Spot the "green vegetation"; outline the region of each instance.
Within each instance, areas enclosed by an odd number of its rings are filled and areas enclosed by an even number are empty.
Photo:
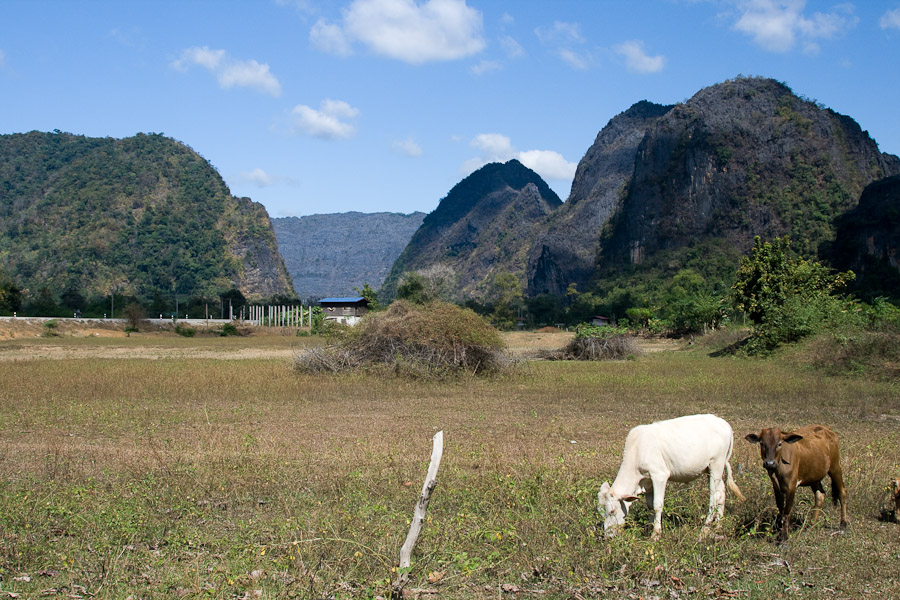
[[[371,311],[377,311],[383,308],[379,302],[377,292],[371,287],[369,283],[364,283],[362,289],[358,288],[354,288],[357,293],[368,301],[367,308]]]
[[[484,600],[500,597],[577,598],[824,598],[897,597],[896,558],[899,526],[884,519],[888,481],[899,474],[896,384],[865,378],[833,377],[797,369],[784,360],[709,357],[701,352],[657,352],[624,363],[538,362],[517,376],[456,381],[404,381],[368,375],[306,376],[285,368],[285,358],[237,361],[184,358],[186,348],[297,343],[297,338],[132,338],[115,340],[69,339],[71,347],[149,343],[182,354],[165,360],[88,359],[9,361],[0,370],[0,572],[3,594],[31,597],[251,598],[256,597],[345,600],[389,595],[389,586],[425,472],[434,431],[444,430],[446,448],[423,531],[414,553],[409,589],[436,591],[419,597]],[[737,435],[732,463],[746,502],[728,498],[722,529],[709,537],[700,536],[709,496],[705,481],[668,486],[661,542],[650,541],[652,512],[637,501],[622,535],[607,541],[595,506],[599,484],[616,476],[627,431],[635,424],[697,412],[714,412],[731,423]],[[794,533],[787,545],[773,545],[774,499],[757,451],[740,437],[767,425],[790,427],[814,422],[826,423],[839,433],[850,502],[850,527],[839,535],[835,511],[826,506],[824,520],[812,527],[805,520],[812,507],[812,493],[799,490]]]
[[[69,314],[76,308],[86,312],[96,304],[111,305],[110,296],[149,303],[154,296],[215,299],[242,279],[244,266],[235,252],[235,242],[259,239],[274,246],[274,237],[263,214],[256,210],[249,200],[233,198],[221,177],[202,157],[185,145],[158,134],[140,134],[126,139],[90,138],[64,133],[31,133],[0,136],[0,183],[0,257],[33,312],[46,316]]]
[[[847,299],[832,295],[854,278],[853,272],[834,273],[819,263],[797,258],[790,253],[790,240],[786,237],[764,242],[756,236],[750,256],[742,259],[734,288],[735,306],[746,314],[754,325],[754,335],[750,342],[750,352],[768,352],[785,343],[794,342],[826,328],[849,324],[844,316],[850,303]]]
[[[174,330],[179,336],[190,338],[196,336],[197,330],[189,325],[179,323],[175,326]]]

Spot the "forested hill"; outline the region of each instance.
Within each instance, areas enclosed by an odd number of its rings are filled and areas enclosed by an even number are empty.
[[[141,134],[123,139],[87,137],[65,133],[33,133],[0,135],[0,263],[4,272],[31,295],[44,288],[56,295],[74,291],[87,298],[106,295],[112,291],[145,299],[161,294],[214,297],[235,287],[248,297],[265,297],[277,294],[292,294],[292,287],[277,246],[268,216],[263,206],[246,198],[233,197],[218,172],[202,157],[185,145],[159,134]]]

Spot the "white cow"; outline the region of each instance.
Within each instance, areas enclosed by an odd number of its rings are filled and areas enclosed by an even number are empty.
[[[725,484],[738,499],[743,500],[743,495],[733,480],[730,462],[733,444],[733,430],[726,421],[712,414],[686,416],[634,427],[626,438],[622,464],[612,487],[605,481],[598,494],[598,509],[605,518],[604,528],[608,535],[614,535],[617,529],[623,525],[631,504],[639,494],[646,492],[646,503],[655,513],[653,537],[658,538],[661,532],[661,518],[667,481],[690,482],[705,472],[709,472],[710,492],[709,512],[706,521],[706,526],[723,516],[725,499]],[[727,471],[727,480],[723,482],[723,469]]]

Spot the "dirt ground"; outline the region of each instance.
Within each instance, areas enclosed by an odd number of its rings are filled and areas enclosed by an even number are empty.
[[[241,343],[239,339],[232,338],[230,343],[224,344],[208,337],[182,338],[173,333],[170,327],[149,326],[150,330],[129,336],[124,330],[124,323],[99,320],[57,320],[51,331],[45,325],[46,320],[18,318],[14,319],[0,319],[0,362],[37,359],[137,358],[142,359],[187,358],[239,360],[265,358],[292,358],[298,350],[295,337],[263,330],[246,329],[251,338],[268,338],[272,342]],[[523,357],[534,355],[537,351],[558,349],[566,345],[574,333],[561,331],[513,332],[502,333],[503,338],[512,354]],[[680,343],[675,340],[642,338],[637,341],[644,353],[678,349]],[[95,343],[79,342],[71,338],[100,338]]]
[[[83,337],[126,337],[122,324],[101,320],[85,320],[51,319],[55,324],[53,331],[60,336]],[[0,340],[5,340],[21,338],[38,338],[43,336],[48,329],[45,325],[48,319],[19,318],[1,318],[0,323]]]

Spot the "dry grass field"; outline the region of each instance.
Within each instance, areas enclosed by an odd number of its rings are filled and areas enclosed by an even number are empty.
[[[528,362],[515,374],[497,378],[425,383],[370,376],[307,376],[292,370],[292,353],[318,339],[293,337],[197,338],[137,334],[126,338],[19,338],[0,342],[0,598],[386,598],[427,466],[434,432],[444,430],[444,455],[426,524],[414,553],[408,596],[428,599],[499,598],[827,598],[900,597],[900,526],[885,517],[889,478],[900,475],[900,390],[896,382],[822,376],[778,360],[712,358],[699,349],[649,352],[633,360],[604,363]],[[729,421],[735,430],[734,476],[748,500],[727,500],[724,524],[716,536],[700,536],[709,496],[705,481],[668,486],[661,542],[650,541],[651,512],[637,502],[623,534],[605,540],[595,498],[602,481],[615,478],[626,433],[632,425],[697,412],[714,412]],[[770,424],[788,427],[815,422],[828,424],[840,435],[852,523],[846,532],[838,531],[836,511],[828,505],[824,523],[806,524],[812,493],[800,490],[791,540],[780,546],[773,544],[774,499],[756,450],[741,438]],[[565,334],[508,335],[511,352],[526,356],[534,347],[564,345]]]

